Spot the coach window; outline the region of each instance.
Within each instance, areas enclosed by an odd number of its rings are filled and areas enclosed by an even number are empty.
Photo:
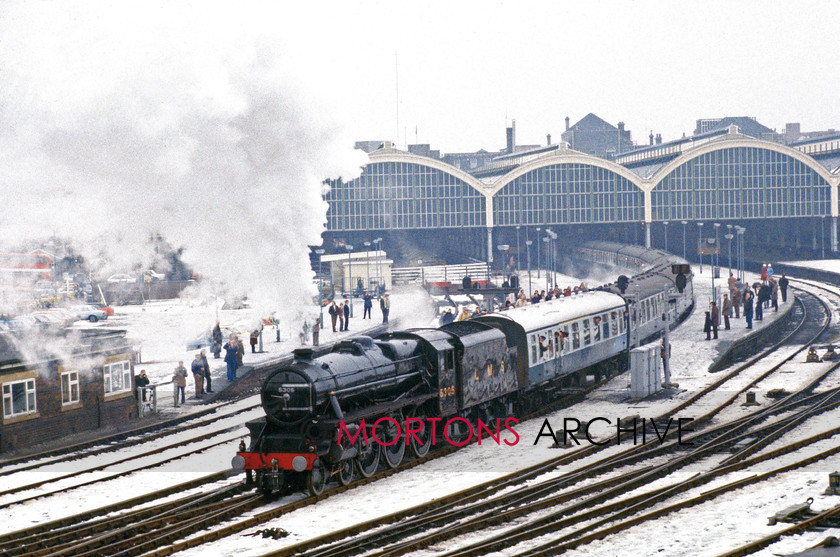
[[[612,332],[612,336],[615,336],[619,334],[620,321],[618,317],[618,313],[615,311],[611,312],[611,317],[610,321]]]
[[[601,338],[600,334],[601,317],[596,315],[593,319],[593,343],[599,342]]]
[[[531,355],[531,360],[535,365],[538,361],[537,350],[537,339],[535,333],[530,336],[530,342],[529,342],[531,350],[530,349]]]
[[[576,350],[580,348],[579,324],[577,323],[572,323],[571,327],[572,331],[572,350]]]
[[[610,336],[609,314],[606,313],[602,315],[603,337],[606,341]]]
[[[77,370],[61,373],[61,383],[62,405],[66,405],[78,403],[80,399],[79,392],[79,378]]]
[[[27,380],[12,382],[3,384],[3,406],[4,418],[13,417],[37,412],[35,379],[29,379]]]
[[[130,361],[122,361],[109,364],[103,365],[104,379],[104,389],[105,395],[131,391],[132,386],[130,365]]]
[[[583,342],[583,346],[587,346],[591,344],[590,329],[589,319],[582,320]]]

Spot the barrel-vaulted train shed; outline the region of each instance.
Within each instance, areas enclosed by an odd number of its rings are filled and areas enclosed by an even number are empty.
[[[369,236],[408,231],[431,234],[435,243],[448,239],[447,245],[462,247],[465,254],[493,261],[494,229],[497,234],[496,243],[512,240],[512,231],[522,228],[534,235],[536,227],[551,227],[560,235],[643,242],[650,247],[652,227],[659,237],[666,222],[683,228],[672,227],[672,251],[679,252],[677,238],[687,230],[693,240],[700,231],[694,224],[715,222],[745,226],[764,242],[776,236],[781,245],[794,243],[816,247],[819,240],[837,252],[838,187],[840,183],[840,137],[824,139],[820,145],[785,145],[741,135],[735,127],[692,140],[640,149],[619,157],[616,163],[563,147],[520,160],[502,175],[480,178],[438,160],[402,152],[389,146],[373,152],[360,177],[351,181],[333,181],[325,199],[329,202],[327,237],[361,241]]]

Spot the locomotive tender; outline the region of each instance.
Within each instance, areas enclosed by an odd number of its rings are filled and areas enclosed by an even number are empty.
[[[536,304],[448,324],[436,329],[415,329],[384,334],[376,338],[357,336],[338,342],[328,354],[315,358],[312,349],[297,349],[292,363],[271,373],[262,385],[261,398],[266,417],[247,423],[252,443],[234,457],[233,468],[256,472],[256,486],[265,492],[292,490],[305,485],[314,496],[320,494],[333,475],[345,486],[359,476],[370,477],[383,461],[389,467],[399,467],[408,451],[419,458],[426,455],[435,441],[426,420],[440,419],[445,426],[437,430],[451,440],[466,440],[473,433],[468,421],[490,424],[518,412],[536,408],[554,399],[561,391],[586,383],[587,375],[610,376],[627,370],[629,349],[659,335],[666,325],[689,313],[694,301],[690,275],[685,289],[680,293],[670,266],[686,262],[668,253],[625,245],[593,242],[576,249],[576,257],[638,271],[622,294],[616,284]],[[425,426],[401,436],[411,418]],[[662,320],[663,314],[673,315],[674,320]]]

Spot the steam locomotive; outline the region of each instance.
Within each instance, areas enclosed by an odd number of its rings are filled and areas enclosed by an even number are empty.
[[[283,492],[305,487],[314,495],[320,494],[333,476],[343,485],[376,472],[381,462],[392,468],[399,467],[407,453],[420,458],[428,453],[435,438],[426,420],[439,418],[445,425],[438,433],[450,440],[463,440],[472,434],[471,422],[495,423],[496,419],[538,407],[556,398],[560,391],[585,384],[587,373],[606,377],[626,370],[629,349],[656,337],[669,324],[685,316],[694,305],[690,273],[682,290],[671,266],[686,261],[667,253],[614,244],[590,243],[576,255],[593,261],[621,265],[641,271],[624,284],[618,283],[566,297],[432,328],[386,333],[375,338],[358,336],[337,342],[329,353],[316,358],[311,349],[296,349],[292,363],[269,374],[261,389],[261,402],[267,416],[247,423],[252,442],[232,459],[234,470],[256,472],[255,484],[264,492]],[[400,437],[412,421],[425,426]]]

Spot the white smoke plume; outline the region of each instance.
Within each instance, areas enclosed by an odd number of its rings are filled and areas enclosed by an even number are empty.
[[[320,244],[327,207],[321,196],[321,181],[331,177],[354,178],[367,159],[331,120],[316,91],[307,87],[300,60],[290,60],[284,41],[281,12],[268,13],[260,3],[214,4],[203,2],[12,2],[0,4],[0,155],[0,202],[4,216],[0,221],[0,237],[6,246],[51,236],[69,239],[77,251],[114,271],[127,270],[149,253],[149,237],[158,232],[175,247],[184,247],[183,260],[221,289],[245,295],[262,311],[287,309],[290,315],[314,296],[307,246]]]

